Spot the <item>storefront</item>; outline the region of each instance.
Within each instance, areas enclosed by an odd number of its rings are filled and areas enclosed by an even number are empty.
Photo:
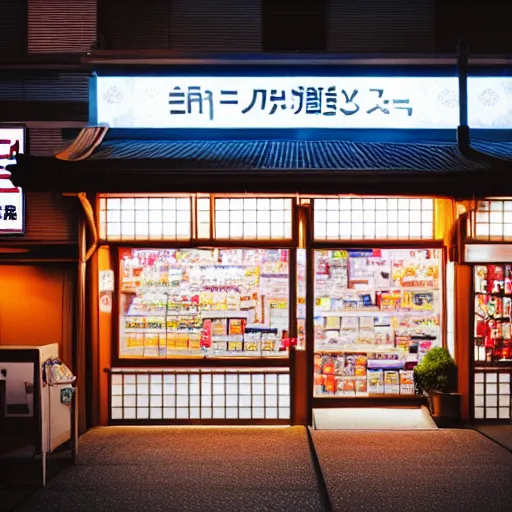
[[[417,405],[412,370],[431,347],[446,346],[456,355],[468,351],[453,327],[460,304],[453,307],[454,285],[450,276],[457,257],[457,200],[473,198],[477,189],[494,185],[480,182],[477,175],[489,168],[485,162],[469,158],[454,142],[457,125],[457,77],[441,75],[373,78],[350,75],[342,79],[331,68],[325,75],[311,76],[311,68],[269,76],[244,76],[218,71],[204,77],[204,68],[179,75],[132,76],[99,69],[91,84],[91,123],[110,125],[110,129],[87,128],[65,157],[47,162],[49,179],[64,192],[87,191],[94,218],[91,258],[88,268],[92,424],[161,423],[310,423],[313,407]],[[19,158],[20,176],[34,187],[44,183],[35,171],[36,160]],[[474,109],[469,123],[496,127],[496,113]],[[490,83],[474,83],[470,92],[475,105]],[[411,139],[411,132],[428,129],[430,143]]]
[[[472,205],[467,239],[465,244],[464,261],[471,266],[472,294],[471,342],[469,347],[471,371],[471,418],[475,421],[499,421],[509,423],[512,417],[512,336],[511,332],[512,306],[512,247],[509,242],[512,238],[512,200],[503,198],[495,197],[475,201]]]

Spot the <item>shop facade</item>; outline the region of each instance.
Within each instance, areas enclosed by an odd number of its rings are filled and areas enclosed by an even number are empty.
[[[511,388],[512,376],[511,303],[512,299],[511,272],[511,247],[510,210],[512,206],[510,199],[492,197],[475,201],[470,206],[470,215],[464,249],[464,262],[471,267],[471,334],[468,350],[471,364],[470,383],[472,388],[471,419],[476,422],[491,421],[510,423],[512,416],[512,397]]]
[[[386,76],[373,79],[350,71],[341,79],[337,70],[290,69],[278,76],[252,69],[250,75],[202,68],[180,73],[145,73],[127,78],[125,72],[97,69],[91,83],[91,128],[86,129],[65,156],[50,163],[63,191],[86,192],[92,217],[87,281],[90,377],[92,424],[161,423],[311,423],[313,408],[386,405],[403,406],[419,405],[412,369],[432,347],[446,346],[457,359],[466,420],[472,415],[474,367],[468,356],[469,307],[461,294],[469,263],[461,257],[463,216],[459,204],[491,191],[493,183],[480,184],[479,172],[496,173],[489,161],[471,157],[454,139],[460,120],[458,102],[459,80],[443,71]],[[491,78],[486,82],[474,80],[469,87],[469,124],[495,130],[500,116],[482,108],[479,99],[488,88],[504,87]],[[33,187],[40,180],[32,170],[36,162],[21,158],[18,164]]]

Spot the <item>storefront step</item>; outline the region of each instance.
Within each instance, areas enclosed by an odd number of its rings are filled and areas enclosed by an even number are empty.
[[[396,429],[400,430],[415,429],[437,429],[438,427],[432,419],[426,407],[422,406],[417,408],[365,408],[361,407],[355,408],[317,409],[313,409],[313,426],[315,430],[391,430]]]

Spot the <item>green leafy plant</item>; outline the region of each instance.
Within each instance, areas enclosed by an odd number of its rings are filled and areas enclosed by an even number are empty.
[[[457,367],[455,362],[448,350],[444,348],[436,347],[427,352],[421,363],[416,366],[414,370],[415,381],[419,392],[428,396],[435,392],[446,393],[455,392],[457,388]]]

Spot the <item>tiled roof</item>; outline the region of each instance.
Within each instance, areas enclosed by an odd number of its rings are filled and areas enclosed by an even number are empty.
[[[478,140],[476,139],[471,141],[471,146],[475,149],[483,153],[493,157],[497,157],[506,160],[510,160],[512,164],[512,143],[506,142],[488,141]]]
[[[276,141],[272,140],[226,141],[170,141],[106,140],[87,160],[165,160],[170,169],[269,170],[296,170],[300,169],[321,170],[361,170],[433,171],[446,172],[467,171],[485,169],[485,164],[470,160],[462,155],[455,144],[419,143],[376,143],[341,141]]]

